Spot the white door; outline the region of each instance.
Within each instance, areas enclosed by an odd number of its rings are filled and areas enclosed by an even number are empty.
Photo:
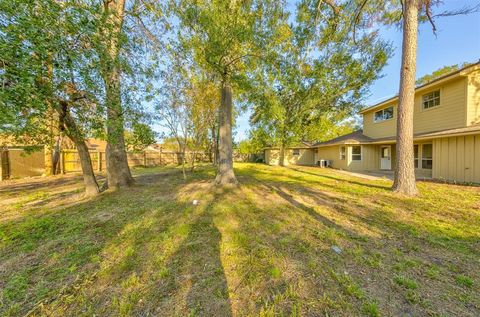
[[[314,165],[317,165],[318,158],[318,154],[316,150],[314,153]]]
[[[380,169],[385,170],[391,170],[391,146],[382,146],[381,148]]]

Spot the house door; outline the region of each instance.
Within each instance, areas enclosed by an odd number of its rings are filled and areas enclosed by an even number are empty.
[[[316,150],[314,153],[314,165],[317,165],[318,157],[318,153]]]
[[[381,152],[380,165],[380,169],[385,170],[391,170],[391,146],[381,146]]]

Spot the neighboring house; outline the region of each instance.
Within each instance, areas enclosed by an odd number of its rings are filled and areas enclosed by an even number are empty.
[[[480,62],[446,75],[416,88],[415,93],[414,118],[414,148],[416,175],[420,178],[424,177],[459,182],[473,182],[480,183]],[[394,170],[396,159],[396,124],[398,96],[364,109],[360,112],[363,116],[363,129],[328,141],[315,144],[308,149],[312,154],[313,160],[308,165],[317,165],[319,160],[329,160],[332,168],[363,172],[390,171]],[[270,165],[277,162],[266,160]]]

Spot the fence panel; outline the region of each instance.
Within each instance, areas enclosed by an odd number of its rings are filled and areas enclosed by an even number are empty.
[[[8,169],[10,178],[19,178],[36,176],[40,176],[44,174],[45,170],[45,161],[44,152],[42,149],[41,151],[27,152],[22,149],[10,149],[7,151],[8,155]]]
[[[9,158],[8,151],[0,151],[0,180],[8,179],[10,175],[9,168]]]
[[[39,176],[45,174],[45,155],[43,150],[32,152],[27,152],[22,148],[10,148],[0,153],[0,180],[11,178],[19,178],[24,177]],[[182,160],[182,153],[170,151],[165,152],[159,151],[146,150],[141,152],[128,152],[127,156],[129,167],[144,166],[151,167],[155,166],[174,165],[181,164]],[[81,172],[82,168],[77,150],[66,149],[61,151],[60,160],[60,173],[66,173]],[[105,152],[94,150],[89,152],[93,168],[95,172],[105,171],[106,167],[106,156]],[[208,161],[208,155],[201,153],[196,153],[195,158],[196,162],[204,162]],[[193,154],[188,152],[185,155],[188,162],[192,159]]]

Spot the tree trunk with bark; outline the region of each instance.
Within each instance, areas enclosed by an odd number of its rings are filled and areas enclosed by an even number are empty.
[[[54,147],[52,161],[53,168],[53,172],[55,175],[59,173],[59,167],[61,151],[62,147],[62,143],[63,139],[62,132],[60,132],[60,134],[58,136]]]
[[[86,144],[81,132],[77,126],[74,120],[68,111],[68,105],[66,102],[62,102],[61,105],[58,105],[57,110],[61,119],[65,126],[65,132],[68,137],[73,141],[77,149],[79,156],[84,180],[85,188],[85,194],[88,196],[93,196],[99,194],[100,190],[94,173],[92,164],[87,145]]]
[[[106,92],[107,122],[107,139],[106,156],[107,180],[109,188],[114,189],[130,186],[134,182],[128,164],[124,138],[124,121],[121,97],[119,54],[120,48],[120,39],[124,16],[125,4],[125,0],[104,0],[104,7],[106,18],[106,26],[103,33],[105,40],[106,53],[104,57],[103,77],[105,82]]]
[[[74,141],[78,152],[82,169],[85,187],[85,194],[88,196],[93,196],[99,194],[100,190],[94,173],[92,164],[87,145],[83,139],[79,139]]]
[[[397,148],[397,158],[395,170],[395,179],[392,189],[398,193],[412,196],[418,194],[415,181],[413,134],[413,123],[414,101],[415,85],[416,63],[417,40],[418,28],[418,13],[419,5],[418,0],[405,0],[403,6],[403,34],[402,57],[399,97],[399,101],[397,117],[397,136],[396,140]]]
[[[233,168],[233,156],[232,133],[232,87],[228,81],[222,81],[221,100],[219,115],[219,122],[218,149],[219,153],[218,162],[218,169],[215,181],[216,183],[221,185],[230,184],[236,184],[237,182]]]

